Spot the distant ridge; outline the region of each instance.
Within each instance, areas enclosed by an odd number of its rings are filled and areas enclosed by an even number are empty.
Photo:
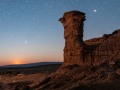
[[[0,66],[0,68],[25,68],[29,67],[27,68],[31,67],[40,66],[47,65],[58,64],[62,64],[62,62],[36,62],[38,63],[33,63],[25,64],[21,64],[13,65],[15,64],[10,65]]]

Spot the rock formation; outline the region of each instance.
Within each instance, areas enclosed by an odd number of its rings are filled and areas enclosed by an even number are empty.
[[[118,35],[120,31],[118,30],[109,35],[105,34],[103,37],[90,40],[88,40],[84,42],[83,39],[83,29],[85,18],[85,13],[77,11],[69,11],[71,12],[66,12],[63,16],[63,17],[58,20],[63,24],[64,28],[65,48],[64,46],[64,64],[71,65],[75,64],[82,65],[90,65],[92,64],[97,65],[105,61],[106,60],[110,60],[110,57],[114,56],[115,58],[117,52],[120,52],[120,43],[117,42],[120,42],[120,36]],[[115,56],[114,55],[115,53]]]
[[[83,64],[84,60],[84,52],[85,48],[84,50],[85,46],[84,48],[85,45],[83,41],[83,29],[84,23],[83,23],[85,20],[85,13],[77,11],[69,11],[71,12],[66,12],[63,17],[58,20],[63,24],[64,28],[64,35],[65,41],[64,56],[64,64]]]
[[[98,38],[90,40],[85,41],[87,45],[88,46],[92,45],[92,46],[96,45],[96,48],[90,51],[93,53],[94,53],[94,58],[93,56],[94,60],[94,64],[97,65],[98,65],[107,60],[108,61],[120,59],[120,30],[117,30],[115,31],[111,34],[104,34],[103,37]],[[90,59],[90,58],[88,55],[86,58],[86,61],[89,61]]]
[[[71,11],[65,13],[62,18],[59,19],[62,24],[63,24],[64,28],[65,47],[64,50],[64,63],[55,73],[50,75],[44,79],[36,86],[36,90],[118,90],[120,87],[120,30],[117,30],[115,31],[111,34],[107,34],[103,35],[103,37],[91,39],[89,40],[83,41],[83,28],[84,24],[83,23],[85,20],[85,13],[77,11]]]

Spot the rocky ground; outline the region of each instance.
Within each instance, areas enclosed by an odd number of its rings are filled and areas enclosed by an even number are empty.
[[[0,77],[0,90],[119,90],[120,86],[120,59],[116,59],[118,60],[108,61],[106,61],[101,64],[97,66],[92,65],[88,66],[73,65],[61,66],[60,68],[60,65],[52,66],[46,66],[44,67],[49,69],[43,70],[43,66],[42,68],[43,72],[41,74],[40,72],[34,73],[33,72],[28,74],[22,72],[22,73],[10,75],[6,74],[5,75],[1,74]],[[30,72],[29,70],[28,68],[28,72]]]
[[[3,75],[3,73],[0,77],[0,90],[119,90],[120,86],[120,59],[116,59],[118,60],[108,61],[106,61],[101,64],[97,66],[92,65],[88,66],[73,65],[63,66],[60,67],[60,65],[50,67],[50,66],[47,67],[48,69],[41,73],[31,73],[27,74],[23,73],[23,72],[16,75],[7,75],[9,74]],[[46,66],[45,67],[46,69]],[[28,70],[29,72],[29,69]],[[51,70],[53,71],[50,71]]]
[[[46,78],[47,74],[36,73],[38,74],[31,74],[27,75],[23,74],[19,74],[15,76],[0,76],[1,88],[6,90],[10,90],[13,89],[14,90],[15,86],[20,83],[25,85],[29,85],[30,87],[35,86],[33,85],[39,83],[39,81],[41,81],[45,76]]]
[[[48,76],[53,74],[58,68],[61,65],[44,65],[46,66],[42,66],[27,68],[8,68],[0,69],[0,90],[34,90],[34,87],[40,83],[40,81],[41,81]]]
[[[113,61],[106,61],[101,64],[97,66],[92,66],[94,65],[88,66],[84,66],[75,65],[63,66],[57,70],[57,72],[53,75],[48,77],[41,82],[40,83],[36,88],[36,90],[119,90],[120,86],[120,59]]]

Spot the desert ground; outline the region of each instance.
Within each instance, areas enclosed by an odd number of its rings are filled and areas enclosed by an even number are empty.
[[[25,68],[1,68],[0,71],[0,90],[18,90],[16,89],[17,85],[20,85],[18,84],[23,85],[24,85],[32,87],[34,87],[39,84],[39,82],[45,78],[49,75],[52,75],[61,65],[62,64],[57,64],[55,65],[46,65],[33,67]],[[24,87],[20,86],[22,87],[18,89],[23,90],[25,89],[21,89]],[[27,90],[27,86],[26,89]]]

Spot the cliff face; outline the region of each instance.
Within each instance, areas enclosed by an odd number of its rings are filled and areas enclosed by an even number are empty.
[[[83,24],[84,26],[83,22],[85,21],[85,13],[77,11],[69,11],[71,12],[66,12],[63,16],[63,17],[58,20],[63,24],[64,28],[64,35],[65,41],[64,56],[64,64],[83,64],[84,59],[83,57],[84,51],[84,47],[85,45],[83,41]]]
[[[96,65],[100,64],[105,61],[107,60],[108,61],[120,59],[120,30],[117,30],[115,31],[111,34],[104,34],[103,37],[98,38],[90,40],[87,40],[86,43],[88,45],[96,45],[96,46],[95,50],[91,51],[93,50],[90,51],[94,53],[94,57],[92,58],[94,58],[94,62],[92,62]],[[90,60],[90,56],[89,55],[86,57],[86,61],[89,61]]]
[[[105,61],[106,60],[110,60],[110,58],[116,57],[116,58],[120,55],[116,56],[117,52],[120,52],[120,31],[118,30],[114,32],[113,33],[108,35],[106,34],[102,37],[89,40],[88,40],[84,42],[83,39],[83,34],[84,30],[83,30],[85,18],[85,13],[77,11],[72,11],[64,13],[63,17],[58,20],[63,24],[64,28],[65,48],[64,46],[64,65],[70,65],[74,64],[85,65],[90,65],[92,64],[97,65]]]

